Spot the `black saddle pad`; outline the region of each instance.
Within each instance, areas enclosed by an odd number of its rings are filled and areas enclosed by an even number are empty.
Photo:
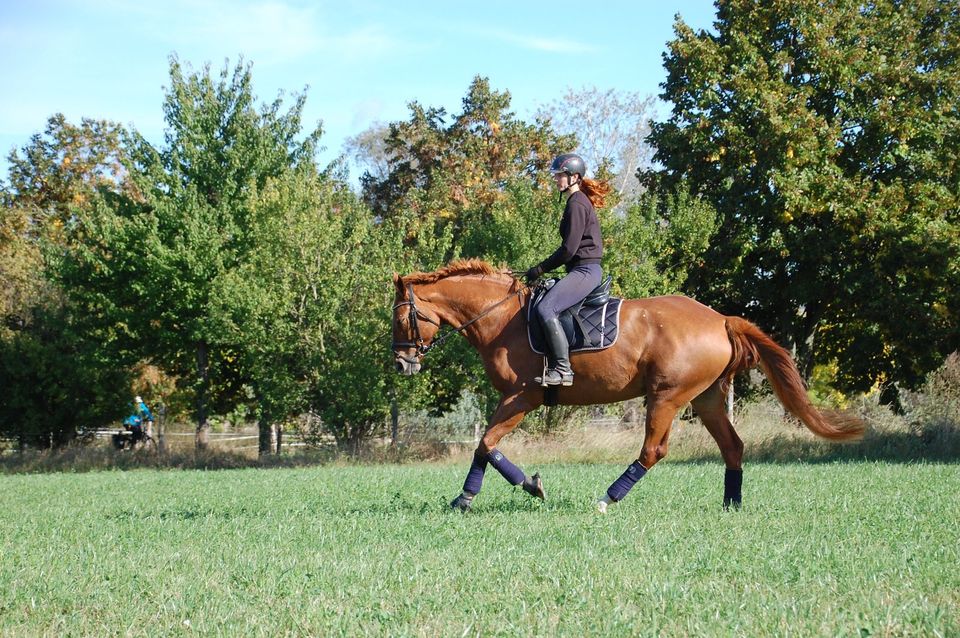
[[[614,345],[618,336],[619,317],[622,299],[611,297],[607,302],[597,306],[576,306],[562,313],[559,318],[567,336],[571,352],[601,350]],[[543,355],[547,353],[542,327],[534,314],[534,309],[539,298],[534,298],[527,306],[528,339],[531,347],[536,353]],[[573,310],[578,310],[575,316]]]

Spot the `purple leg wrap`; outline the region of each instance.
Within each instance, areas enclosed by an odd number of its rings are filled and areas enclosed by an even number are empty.
[[[526,477],[522,470],[521,470],[506,458],[500,451],[493,449],[488,453],[487,458],[491,464],[507,481],[513,485],[518,485],[523,483]]]
[[[725,472],[723,508],[728,509],[731,505],[736,509],[740,509],[742,498],[741,494],[742,482],[742,470],[726,469]]]
[[[627,469],[607,490],[607,495],[615,502],[622,500],[633,487],[645,474],[648,470],[637,461],[634,461]]]
[[[486,467],[488,462],[486,456],[475,453],[463,487],[463,491],[469,494],[475,495],[479,493],[481,489]]]

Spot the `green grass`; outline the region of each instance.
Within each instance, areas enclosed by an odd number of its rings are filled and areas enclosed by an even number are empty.
[[[462,483],[466,464],[320,467],[208,471],[125,471],[0,476],[0,635],[109,635],[674,636],[960,636],[960,472],[955,464],[874,462],[764,463],[746,466],[742,512],[721,512],[723,466],[718,462],[669,462],[656,466],[625,501],[601,517],[591,503],[622,470],[625,464],[534,464],[518,451],[513,460],[544,477],[549,499],[543,504],[508,486],[491,468],[473,511],[463,516],[445,510]]]

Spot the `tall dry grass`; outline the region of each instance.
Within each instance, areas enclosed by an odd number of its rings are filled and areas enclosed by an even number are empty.
[[[894,462],[929,461],[957,462],[960,458],[960,355],[953,354],[917,392],[901,391],[903,413],[897,413],[879,402],[879,392],[862,397],[847,406],[866,421],[869,426],[863,440],[852,443],[836,443],[817,438],[793,417],[789,417],[773,396],[735,405],[733,423],[745,445],[744,462],[820,462],[863,459]],[[101,441],[99,445],[77,445],[55,452],[6,453],[0,456],[0,472],[13,473],[48,472],[85,472],[103,470],[128,470],[145,467],[180,469],[225,469],[247,467],[290,467],[329,463],[467,462],[474,451],[473,443],[450,444],[424,426],[420,435],[405,440],[397,447],[384,440],[371,441],[358,456],[339,455],[327,450],[303,449],[257,459],[255,451],[247,454],[215,449],[200,454],[188,448],[175,449],[172,453],[117,452]],[[597,426],[586,417],[589,411],[552,413],[545,410],[527,416],[522,427],[501,442],[503,451],[526,464],[627,462],[637,457],[643,442],[643,427]],[[669,462],[720,462],[717,445],[689,409],[675,422],[670,438]]]
[[[733,425],[744,444],[744,462],[820,462],[846,460],[882,460],[894,462],[929,461],[960,461],[960,402],[937,398],[925,392],[908,395],[908,408],[904,414],[896,414],[887,406],[879,404],[879,394],[862,397],[850,408],[867,422],[868,428],[863,440],[850,443],[837,443],[818,438],[796,419],[786,414],[776,398],[766,397],[735,407]],[[512,434],[501,445],[505,453],[540,463],[562,462],[567,463],[628,462],[638,456],[643,442],[643,428],[598,428],[588,425],[551,436],[533,436],[520,432]],[[670,438],[668,460],[685,462],[720,461],[718,446],[698,419],[688,411],[674,423]],[[459,450],[460,460],[467,458],[471,450]]]

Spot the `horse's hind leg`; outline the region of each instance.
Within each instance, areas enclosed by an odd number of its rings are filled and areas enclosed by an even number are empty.
[[[723,506],[726,510],[733,506],[736,510],[741,506],[742,466],[743,444],[733,427],[726,412],[725,397],[720,380],[692,401],[695,411],[717,443],[726,466],[725,474]]]
[[[545,495],[539,473],[529,478],[501,452],[495,448],[500,440],[517,426],[527,412],[535,407],[520,394],[502,398],[490,421],[490,425],[477,447],[460,495],[451,502],[451,508],[465,511],[470,507],[473,499],[481,489],[486,467],[490,463],[511,485],[521,485],[525,492],[544,500]]]

